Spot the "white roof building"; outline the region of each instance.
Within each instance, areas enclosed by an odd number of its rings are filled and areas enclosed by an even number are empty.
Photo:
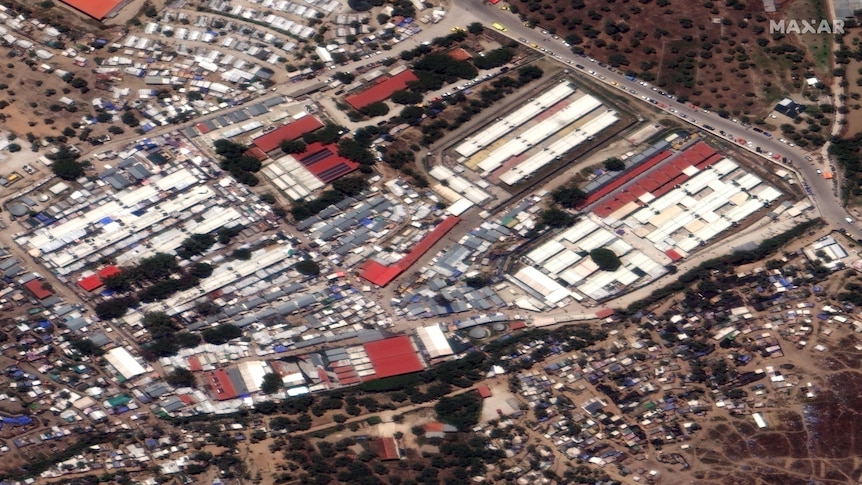
[[[449,355],[454,353],[450,345],[442,331],[438,325],[424,327],[420,327],[415,330],[422,346],[427,350],[428,356],[432,359]]]
[[[112,367],[126,380],[136,377],[145,373],[146,369],[123,347],[117,347],[105,353],[105,358]]]
[[[272,372],[267,364],[263,361],[247,361],[237,365],[238,369],[249,392],[252,393],[259,391],[263,382],[263,379],[266,374]]]

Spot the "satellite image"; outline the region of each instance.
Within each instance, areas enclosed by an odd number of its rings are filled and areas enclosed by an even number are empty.
[[[0,0],[0,484],[437,485],[479,484],[838,485],[862,483],[862,35],[862,1],[847,0]]]

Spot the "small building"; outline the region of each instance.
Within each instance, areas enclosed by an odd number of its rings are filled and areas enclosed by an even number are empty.
[[[40,300],[44,300],[49,297],[53,295],[53,294],[48,283],[42,280],[37,279],[33,279],[24,284],[24,287],[36,298]]]
[[[147,370],[132,356],[130,352],[123,347],[117,347],[108,351],[104,357],[108,362],[120,375],[125,381],[144,374]]]
[[[381,461],[401,460],[400,450],[395,439],[391,437],[384,437],[373,440],[369,444],[370,448],[375,452]]]
[[[445,438],[446,433],[453,433],[457,432],[457,428],[451,425],[438,422],[431,422],[423,425],[423,429],[425,432],[425,438]]]
[[[805,110],[805,106],[795,102],[789,98],[784,98],[775,106],[774,111],[789,117],[791,118],[795,118]]]
[[[486,399],[492,397],[492,393],[488,386],[479,386],[478,388],[477,386],[477,391],[480,396],[482,399]]]

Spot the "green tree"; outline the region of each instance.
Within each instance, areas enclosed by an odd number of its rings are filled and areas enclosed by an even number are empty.
[[[361,143],[353,139],[343,139],[338,144],[338,154],[352,161],[365,165],[372,165],[375,161],[374,155]]]
[[[216,237],[210,234],[192,234],[182,242],[176,252],[181,258],[186,259],[202,254],[215,244],[216,240]]]
[[[368,181],[363,177],[358,176],[354,177],[343,177],[332,182],[332,188],[350,197],[354,197],[360,195],[361,193],[369,188]]]
[[[557,228],[566,227],[572,224],[575,219],[572,215],[565,211],[554,207],[543,210],[539,215],[541,223],[552,228]]]
[[[418,104],[422,102],[423,98],[422,94],[416,92],[405,90],[400,90],[393,93],[391,100],[395,103],[403,105],[409,105]]]
[[[571,186],[561,186],[553,191],[551,194],[552,200],[558,204],[566,208],[576,208],[587,199],[587,194],[577,187]]]
[[[469,287],[478,289],[486,286],[487,282],[486,278],[480,275],[475,275],[477,276],[468,277],[463,280]]]
[[[129,110],[126,110],[121,117],[121,121],[128,126],[133,128],[139,126],[140,122],[133,112]]]
[[[266,394],[273,394],[279,391],[283,386],[283,382],[280,376],[274,373],[268,373],[263,376],[263,380],[261,386],[261,391]]]
[[[382,101],[378,101],[367,105],[359,109],[360,113],[368,117],[372,117],[384,116],[389,113],[390,110],[388,105]]]
[[[355,79],[355,74],[348,72],[337,72],[333,77],[344,84],[351,84]]]
[[[304,260],[297,262],[294,267],[301,274],[308,276],[316,276],[320,274],[320,269],[319,265],[315,262],[308,259],[304,259]]]
[[[613,171],[616,172],[621,171],[625,169],[625,164],[621,159],[614,157],[610,157],[603,162],[604,168],[609,171]]]
[[[280,144],[280,148],[284,153],[289,154],[301,153],[305,151],[307,146],[302,140],[283,140]]]
[[[169,384],[175,387],[196,387],[196,382],[194,374],[189,370],[178,366],[175,370],[166,376],[165,381]]]
[[[226,343],[236,338],[242,337],[242,330],[238,327],[228,323],[218,325],[215,327],[204,330],[201,334],[205,342],[212,344],[218,345]]]
[[[82,164],[77,161],[78,155],[74,154],[64,145],[57,153],[48,155],[48,158],[53,160],[51,167],[53,173],[60,178],[64,180],[74,180],[80,177],[84,174],[84,168]]]
[[[95,306],[95,312],[98,317],[103,320],[109,320],[123,316],[131,307],[137,306],[138,300],[133,297],[118,297],[116,298],[108,299],[99,303]]]
[[[474,23],[470,23],[467,27],[468,32],[475,35],[477,34],[481,34],[484,30],[484,28],[482,24],[478,22],[472,22]]]
[[[614,271],[621,266],[621,262],[614,252],[609,249],[603,247],[594,249],[590,253],[591,258],[601,270],[608,271]]]
[[[189,274],[198,278],[203,279],[211,276],[213,272],[213,268],[210,264],[202,262],[195,262],[189,269]]]
[[[74,349],[83,355],[90,356],[100,356],[104,354],[104,350],[88,338],[79,338],[73,336],[68,340]]]
[[[503,47],[487,52],[484,56],[478,57],[473,60],[473,64],[480,69],[490,69],[502,66],[506,64],[512,60],[514,56],[514,52],[506,47]]]
[[[435,406],[435,410],[440,420],[456,427],[460,431],[468,430],[477,424],[482,406],[482,400],[478,393],[473,391],[471,391],[451,396],[445,396],[440,399]]]

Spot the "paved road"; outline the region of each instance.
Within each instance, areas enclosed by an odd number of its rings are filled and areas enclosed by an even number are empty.
[[[477,17],[487,26],[497,21],[508,29],[503,34],[516,40],[523,39],[528,43],[533,43],[550,52],[555,59],[572,67],[574,71],[582,73],[586,79],[599,83],[617,83],[619,91],[647,104],[640,96],[652,98],[666,105],[664,111],[680,120],[701,128],[704,123],[713,127],[716,137],[722,131],[733,135],[734,143],[750,152],[774,163],[773,159],[764,153],[771,152],[787,158],[800,179],[810,187],[809,195],[824,219],[834,228],[845,228],[856,238],[862,238],[862,228],[845,220],[848,215],[831,180],[826,180],[816,170],[831,171],[829,162],[823,159],[821,154],[790,146],[779,141],[780,133],[774,133],[770,138],[730,119],[724,119],[713,113],[708,113],[662,96],[635,81],[626,80],[622,75],[587,59],[574,54],[563,44],[561,39],[557,40],[548,35],[543,35],[540,30],[526,27],[517,17],[492,5],[487,5],[481,0],[464,0],[453,6],[453,13],[456,18],[464,18],[465,25]],[[764,154],[757,154],[754,147],[759,146]],[[573,67],[578,64],[584,65],[583,71]],[[745,143],[736,143],[736,139],[743,139]],[[807,156],[812,157],[812,161],[805,160]],[[750,148],[748,142],[754,144]],[[725,141],[732,141],[725,137]]]

